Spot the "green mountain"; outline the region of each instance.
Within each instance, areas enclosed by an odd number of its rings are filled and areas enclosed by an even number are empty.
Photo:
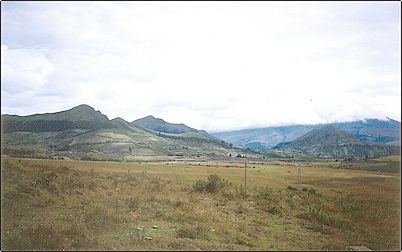
[[[180,133],[173,133],[157,132],[128,122],[121,118],[110,120],[103,114],[86,105],[80,105],[69,110],[55,113],[38,114],[27,116],[1,115],[2,135],[2,152],[6,154],[21,149],[31,150],[29,152],[41,153],[45,155],[62,155],[77,158],[88,156],[95,159],[102,159],[106,157],[114,157],[130,159],[136,156],[208,156],[212,155],[223,156],[239,154],[245,154],[243,150],[233,148],[222,140],[210,136],[202,131],[193,130]]]
[[[281,143],[274,147],[274,149],[284,150],[288,150],[312,156],[329,157],[375,157],[399,153],[399,147],[395,146],[373,143],[361,140],[351,134],[332,125],[329,125],[322,128],[315,129],[291,142]]]
[[[104,115],[99,111],[95,111],[95,109],[88,105],[82,104],[84,105],[79,105],[71,109],[64,111],[52,113],[37,114],[25,116],[1,115],[3,116],[23,118],[25,120],[40,120],[53,121],[57,120],[66,121],[64,120],[71,121],[89,121],[102,122],[109,121],[108,116]]]
[[[6,133],[22,131],[37,132],[59,131],[71,129],[97,129],[110,127],[109,120],[107,117],[100,112],[87,105],[80,105],[69,110],[53,113],[37,114],[26,116],[7,115],[2,115],[1,119],[2,132]]]
[[[294,140],[315,129],[324,127],[329,124],[314,124],[316,125],[297,125],[274,127],[260,128],[232,131],[211,133],[216,137],[241,148],[260,149],[268,149],[273,147],[282,142],[289,142]],[[400,137],[401,123],[391,119],[385,120],[369,119],[350,122],[333,123],[331,125],[350,133],[359,139],[376,143],[395,145],[400,145]]]
[[[176,124],[167,122],[162,119],[153,117],[154,116],[150,115],[149,116],[139,119],[136,120],[132,122],[134,124],[142,127],[148,129],[158,132],[177,134],[189,132],[201,133],[202,134],[207,135],[207,132],[200,130],[195,129],[188,126],[184,124]]]

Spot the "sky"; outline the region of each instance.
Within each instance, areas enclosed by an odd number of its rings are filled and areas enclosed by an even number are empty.
[[[401,11],[400,2],[244,2],[1,2],[1,113],[24,115],[62,111],[86,103],[111,118],[121,117],[128,121],[151,115],[173,123],[181,123],[210,132],[294,124],[308,124],[350,121],[371,118],[401,120]]]

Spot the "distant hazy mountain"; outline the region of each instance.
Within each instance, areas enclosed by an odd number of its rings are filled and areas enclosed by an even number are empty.
[[[162,119],[156,118],[150,115],[149,116],[139,119],[136,120],[132,122],[134,124],[142,127],[148,129],[158,132],[177,134],[189,132],[194,132],[204,134],[208,134],[205,131],[192,128],[184,124],[176,124],[167,122]]]
[[[162,122],[168,132],[174,132],[174,134],[151,130],[133,123],[128,122],[121,118],[110,120],[100,112],[87,105],[80,105],[69,110],[55,113],[38,114],[26,116],[6,115],[1,115],[2,133],[2,148],[27,148],[44,153],[55,152],[80,156],[88,154],[99,156],[106,155],[116,155],[121,157],[135,155],[182,155],[186,156],[207,155],[222,155],[235,154],[230,145],[221,140],[209,135],[204,131],[195,130],[183,124],[173,124],[167,123],[160,119],[153,120],[149,118],[141,122]],[[242,150],[236,152],[244,154]]]
[[[396,145],[400,145],[401,122],[394,120],[388,118],[388,120],[369,119],[365,120],[361,120],[353,122],[341,123],[333,123],[334,126],[350,133],[362,140],[371,141],[371,142],[387,144]]]
[[[286,150],[290,150],[313,156],[336,157],[374,157],[399,153],[399,147],[394,146],[367,142],[359,139],[346,131],[337,128],[334,126],[330,125],[317,129],[315,129],[291,142],[281,143],[274,147],[274,149]]]
[[[326,124],[318,124],[314,125],[298,125],[274,127],[261,128],[213,133],[211,134],[235,146],[243,148],[260,149],[271,148],[282,142],[289,142],[294,140],[315,129],[321,128],[326,126]],[[335,123],[330,124],[349,133],[362,140],[366,140],[376,143],[381,143],[393,145],[400,145],[400,132],[401,126],[400,122],[390,119],[386,120],[370,119],[351,122]]]
[[[247,129],[243,130],[213,133],[211,134],[229,143],[231,143],[235,146],[243,148],[258,149],[264,149],[273,147],[279,143],[284,142],[288,142],[293,140],[318,127],[315,125],[296,125],[292,126],[272,127],[267,128]]]

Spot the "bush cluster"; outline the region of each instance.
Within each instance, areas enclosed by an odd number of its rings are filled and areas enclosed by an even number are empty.
[[[208,181],[198,180],[193,186],[193,191],[198,192],[202,192],[204,191],[210,193],[216,193],[221,190],[228,186],[229,186],[229,182],[224,180],[224,179],[215,174],[213,174],[208,176]]]

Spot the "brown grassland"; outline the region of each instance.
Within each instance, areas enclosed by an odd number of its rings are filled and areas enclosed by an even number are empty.
[[[277,161],[249,163],[247,170],[247,191],[244,190],[244,162],[232,163],[221,161],[191,162],[111,162],[25,159],[5,157],[1,166],[2,184],[1,249],[60,250],[82,249],[90,250],[301,250],[346,249],[350,246],[365,246],[371,249],[400,250],[400,171],[395,172],[358,169],[348,169],[348,163],[338,167],[329,163],[313,162],[302,164],[300,184],[296,164]],[[393,156],[391,161],[400,165],[400,156]],[[369,166],[369,163],[356,163],[359,167]]]

